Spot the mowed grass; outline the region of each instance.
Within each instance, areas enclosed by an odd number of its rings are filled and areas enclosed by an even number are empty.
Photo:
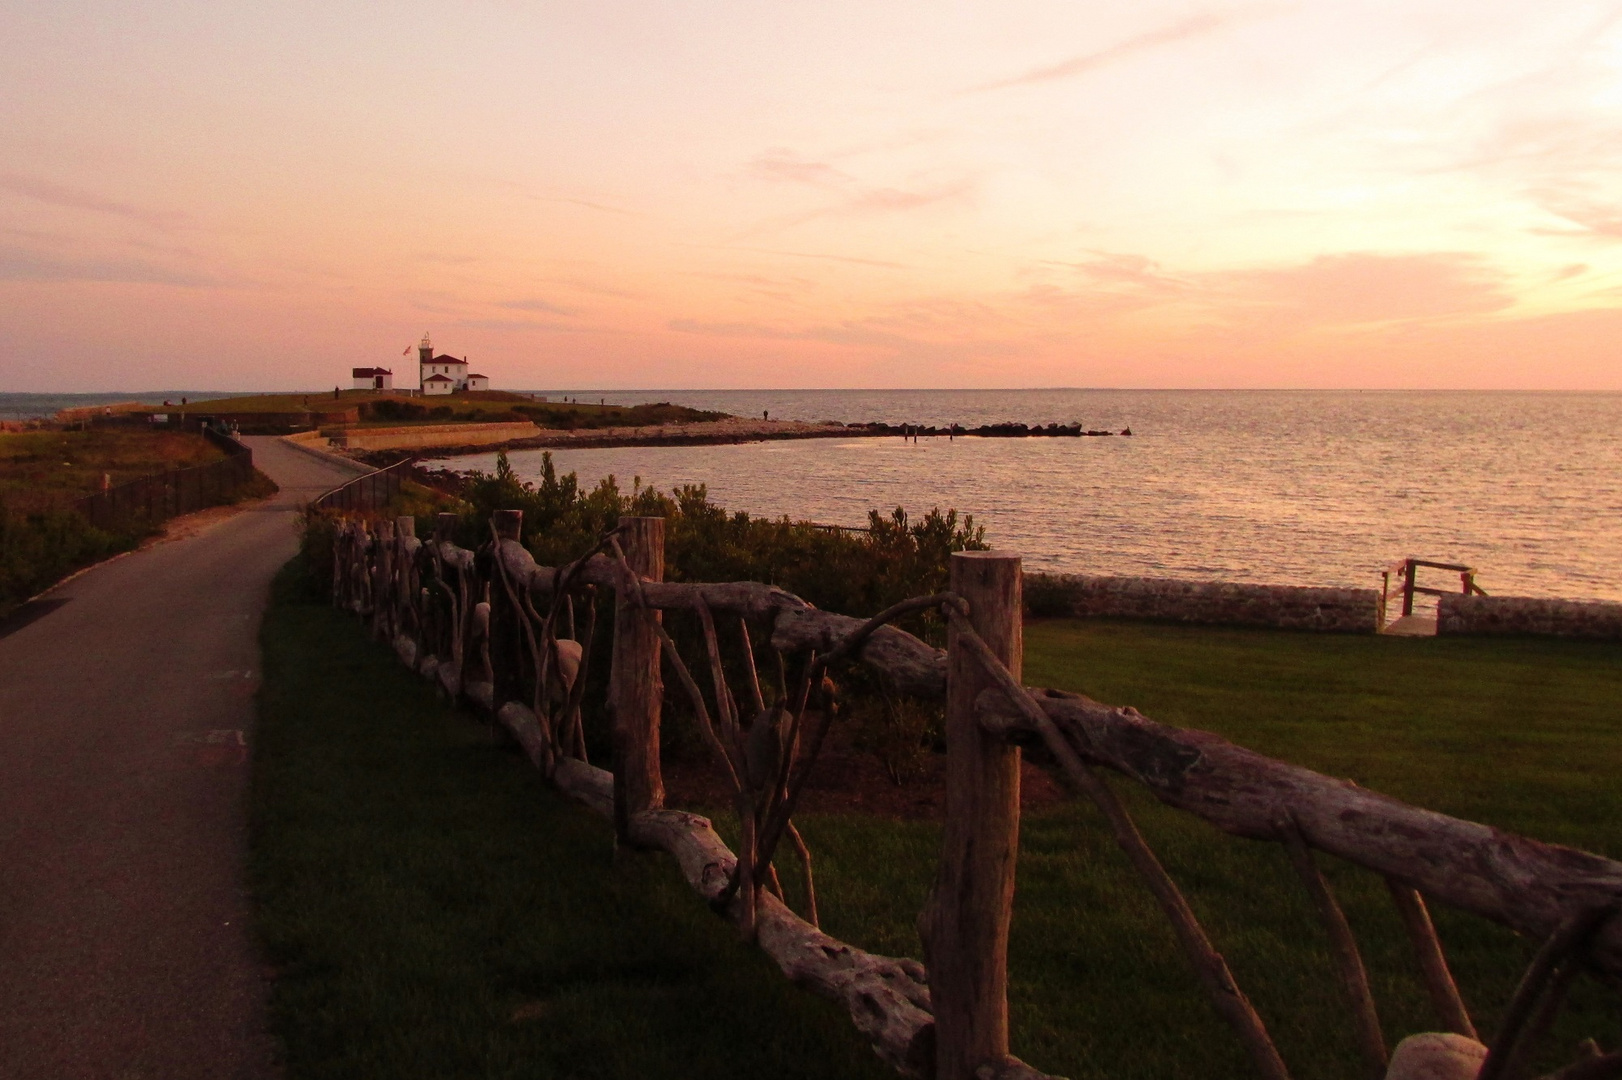
[[[1065,620],[1026,626],[1025,682],[1087,693],[1112,704],[1132,704],[1155,720],[1214,731],[1245,746],[1439,810],[1618,858],[1622,851],[1622,645],[1532,639],[1405,639]],[[1073,1077],[1248,1077],[1254,1073],[1205,1001],[1160,912],[1090,807],[1072,804],[1024,818],[1010,957],[1014,1052],[1043,1069]],[[1230,837],[1116,779],[1140,825],[1257,1005],[1295,1076],[1354,1079],[1363,1075],[1323,931],[1279,846]],[[936,858],[938,832],[930,825],[842,817],[808,820],[803,829],[818,858],[819,900],[829,932],[870,948],[919,955],[911,918],[923,901]],[[1367,871],[1319,856],[1364,952],[1388,1041],[1438,1026],[1383,883]],[[1437,907],[1432,912],[1476,1023],[1489,1037],[1536,945],[1479,918]],[[1622,1044],[1622,1004],[1615,993],[1583,979],[1544,1050],[1547,1067],[1572,1060],[1578,1040],[1593,1035],[1609,1050]]]
[[[662,856],[612,857],[606,824],[552,794],[530,768],[470,718],[450,714],[350,618],[303,602],[286,576],[265,627],[266,674],[254,793],[254,877],[266,945],[280,972],[273,1001],[292,1076],[885,1075],[839,1009],[788,986],[772,966],[705,910]],[[1622,812],[1613,778],[1622,759],[1622,651],[1615,646],[1530,640],[1410,640],[1057,621],[1027,627],[1026,681],[1089,693],[1452,813],[1616,856],[1622,853]],[[1252,1074],[1234,1039],[1206,1004],[1163,919],[1089,807],[1070,804],[1025,817],[1010,960],[1014,1051],[1041,1069],[1074,1077],[1246,1077]],[[1230,838],[1119,783],[1141,825],[1262,1012],[1296,1077],[1362,1077],[1323,933],[1277,846]],[[914,921],[934,873],[939,833],[935,824],[822,814],[801,823],[815,854],[824,928],[875,951],[918,956]],[[1381,881],[1365,871],[1320,859],[1363,946],[1389,1040],[1437,1026]],[[1435,910],[1439,928],[1477,1022],[1489,1034],[1535,944],[1463,913]],[[1583,1036],[1612,1048],[1622,1041],[1616,995],[1581,979],[1544,1055],[1550,1064],[1568,1059]],[[791,902],[799,884],[784,866]],[[512,1022],[521,1006],[539,1018]]]

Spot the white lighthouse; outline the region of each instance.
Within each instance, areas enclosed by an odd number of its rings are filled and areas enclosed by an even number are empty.
[[[419,346],[419,359],[421,392],[425,396],[443,395],[468,389],[467,360],[447,355],[435,356],[429,335],[425,333]]]

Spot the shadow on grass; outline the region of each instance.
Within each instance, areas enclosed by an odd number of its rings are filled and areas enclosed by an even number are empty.
[[[763,955],[738,943],[731,927],[711,915],[663,856],[613,853],[609,825],[550,790],[526,761],[494,742],[489,727],[448,710],[382,646],[367,640],[354,619],[308,600],[296,563],[280,575],[262,633],[264,672],[251,799],[251,880],[266,957],[277,971],[271,1013],[291,1077],[890,1077],[839,1009],[790,986]]]

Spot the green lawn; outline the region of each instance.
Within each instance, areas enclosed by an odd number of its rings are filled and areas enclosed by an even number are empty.
[[[1430,808],[1622,859],[1622,644],[1531,638],[1406,638],[1181,627],[1098,621],[1054,620],[1027,628],[1026,683],[1082,692],[1112,704],[1129,705],[1162,722],[1212,731],[1257,751],[1362,784]]]
[[[488,727],[446,710],[351,619],[302,599],[290,570],[264,623],[265,675],[253,794],[253,876],[264,942],[280,974],[273,997],[275,1023],[288,1048],[289,1077],[885,1075],[839,1009],[790,987],[759,953],[739,946],[659,856],[612,857],[608,824],[554,795],[520,757],[495,745]],[[1424,641],[1051,621],[1028,627],[1026,681],[1090,693],[1432,806],[1613,855],[1622,854],[1622,817],[1613,777],[1622,756],[1622,649],[1525,639]],[[1070,804],[1025,820],[1011,957],[1015,1052],[1042,1069],[1075,1077],[1244,1077],[1250,1073],[1232,1038],[1210,1012],[1159,914],[1090,809]],[[1276,846],[1233,839],[1122,786],[1143,826],[1262,1012],[1297,1078],[1361,1076],[1321,930]],[[913,921],[933,872],[937,833],[933,825],[829,814],[802,822],[818,860],[818,896],[829,932],[870,949],[918,955]],[[1363,944],[1389,1038],[1436,1027],[1382,886],[1369,874],[1323,860]],[[1478,1023],[1489,1031],[1534,945],[1472,917],[1438,910],[1438,924]],[[1583,982],[1554,1036],[1558,1061],[1589,1034],[1611,1049],[1622,1039],[1615,996]]]
[[[1241,744],[1432,808],[1622,858],[1622,646],[1534,639],[1413,639],[1182,627],[1123,622],[1055,620],[1027,625],[1025,681],[1135,706],[1154,719],[1217,732]],[[1024,820],[1011,960],[1015,1052],[1039,1067],[1075,1077],[1251,1076],[1233,1040],[1205,1004],[1161,916],[1090,808],[1072,805]],[[1296,1077],[1356,1077],[1361,1073],[1323,934],[1279,847],[1233,838],[1158,804],[1124,780],[1116,785],[1256,1003]],[[820,857],[819,896],[829,931],[869,948],[918,954],[909,914],[921,905],[935,856],[934,828],[838,818],[809,821],[803,831]],[[1320,857],[1363,947],[1389,1041],[1437,1026],[1383,884],[1370,873]],[[1473,916],[1439,909],[1433,913],[1477,1025],[1490,1033],[1535,945]],[[1622,1042],[1617,995],[1583,983],[1551,1040],[1549,1065],[1568,1060],[1578,1039],[1593,1035],[1609,1050]]]

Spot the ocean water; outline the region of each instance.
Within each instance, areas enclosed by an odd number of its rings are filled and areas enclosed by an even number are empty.
[[[1032,569],[1290,584],[1378,587],[1380,569],[1408,554],[1477,567],[1477,580],[1489,593],[1622,600],[1622,395],[1557,393],[1241,391],[580,391],[538,392],[628,403],[664,400],[739,414],[789,419],[977,424],[1000,421],[1059,422],[1134,432],[1133,437],[998,439],[841,438],[700,447],[642,447],[554,451],[556,465],[590,483],[611,473],[627,488],[635,477],[664,490],[686,483],[706,484],[712,499],[731,510],[836,524],[863,525],[869,510],[955,508],[985,525],[993,546],[1018,552]],[[521,476],[539,476],[539,450],[510,455]],[[448,459],[449,467],[491,469],[493,454]],[[1455,589],[1458,576],[1432,570],[1420,582]]]
[[[0,393],[0,420],[39,419],[53,416],[62,409],[89,406],[100,406],[135,401],[155,405],[167,401],[179,402],[183,397],[192,402],[236,396],[233,392],[182,390],[161,390],[97,393],[68,393],[54,394],[32,393]]]

